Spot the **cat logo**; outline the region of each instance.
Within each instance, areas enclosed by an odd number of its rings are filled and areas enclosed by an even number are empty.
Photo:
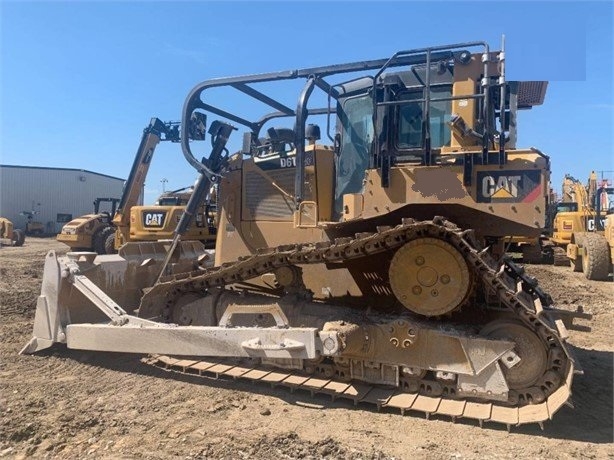
[[[145,212],[143,216],[143,225],[146,227],[157,227],[155,228],[163,227],[165,218],[166,212]]]
[[[478,171],[477,176],[477,201],[484,203],[500,203],[531,202],[537,199],[542,195],[541,178],[540,170],[536,169],[532,170],[496,171]]]
[[[506,176],[502,175],[497,178],[487,175],[482,180],[482,193],[484,197],[489,197],[498,199],[507,198],[516,198],[518,195],[518,187],[521,180],[521,175]]]
[[[595,231],[596,229],[596,223],[594,218],[589,218],[587,223],[587,227],[588,231]],[[599,220],[601,227],[601,229],[603,229],[605,225],[605,218],[600,218]]]

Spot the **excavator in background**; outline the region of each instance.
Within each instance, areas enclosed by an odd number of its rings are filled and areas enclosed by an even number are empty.
[[[23,246],[25,239],[25,234],[23,230],[19,229],[15,229],[12,222],[8,219],[0,216],[0,246]]]
[[[112,223],[112,218],[116,211],[120,198],[98,197],[93,201],[94,207],[93,213],[84,215],[70,221],[63,226],[60,233],[56,237],[57,240],[69,246],[72,251],[93,251],[99,254],[109,254],[115,252],[114,248],[109,237],[114,234],[115,229]],[[101,211],[101,203],[110,203],[110,211]]]
[[[400,51],[383,59],[203,81],[193,88],[184,104],[180,138],[184,156],[200,175],[164,255],[147,242],[123,244],[115,256],[73,252],[59,258],[52,250],[46,257],[42,290],[37,303],[33,338],[21,353],[32,353],[62,342],[75,349],[154,354],[146,362],[182,373],[243,378],[389,408],[514,425],[545,422],[567,402],[578,366],[567,343],[567,328],[579,329],[574,320],[592,315],[558,309],[536,281],[503,255],[505,235],[537,237],[545,223],[551,159],[535,148],[517,148],[517,112],[543,103],[547,82],[506,81],[504,50],[493,52],[485,41]],[[214,184],[218,187],[218,228],[214,267],[203,264],[204,245],[182,239],[198,207]],[[191,149],[190,122],[196,118],[205,126],[207,115],[217,116],[207,131],[211,140],[210,154],[199,161]],[[236,128],[230,123],[243,126],[243,148],[230,156],[226,144]],[[296,101],[282,99],[293,81],[299,83]],[[127,211],[123,202],[114,222],[127,228]],[[217,88],[248,98],[242,105],[236,97],[215,97]],[[325,119],[328,144],[323,144],[316,118]],[[269,127],[262,136],[263,126],[287,119],[292,127]],[[214,101],[235,102],[235,108],[222,107]]]

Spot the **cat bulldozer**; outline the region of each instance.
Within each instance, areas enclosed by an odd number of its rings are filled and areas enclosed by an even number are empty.
[[[0,246],[23,246],[25,239],[25,234],[23,230],[14,228],[12,221],[4,217],[0,217]]]
[[[76,252],[59,257],[52,251],[46,257],[42,291],[37,303],[33,337],[21,353],[33,353],[59,342],[76,349],[149,354],[146,363],[189,374],[244,379],[348,399],[402,412],[411,411],[511,425],[545,422],[570,399],[573,376],[581,370],[567,343],[567,328],[587,328],[574,322],[591,314],[556,309],[550,296],[518,266],[501,256],[505,235],[537,236],[544,225],[550,170],[549,157],[536,149],[516,148],[517,112],[543,103],[547,82],[506,81],[504,50],[493,52],[485,41],[400,51],[388,58],[203,81],[190,91],[183,108],[180,142],[185,159],[199,172],[199,179],[164,256],[148,252],[147,243],[128,243],[115,256]],[[181,239],[198,204],[216,184],[219,226],[213,267],[204,262],[202,244]],[[206,130],[211,140],[210,152],[198,161],[188,131],[188,122],[195,117],[205,123],[207,116],[217,117]],[[244,128],[242,146],[230,154],[227,145],[238,125]],[[284,98],[291,83],[297,85],[296,100]],[[235,110],[214,101],[239,101]],[[221,92],[236,91],[237,97],[218,97]],[[324,124],[329,143],[319,142]]]

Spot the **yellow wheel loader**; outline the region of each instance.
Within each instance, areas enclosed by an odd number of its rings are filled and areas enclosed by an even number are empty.
[[[58,343],[80,349],[152,354],[147,362],[184,373],[247,379],[393,409],[500,423],[508,426],[547,421],[568,401],[578,365],[567,342],[567,328],[582,328],[573,322],[590,314],[559,310],[534,279],[502,255],[505,235],[536,237],[544,226],[551,160],[538,150],[516,147],[517,112],[542,103],[547,83],[506,81],[504,50],[493,52],[485,41],[400,51],[388,58],[204,81],[193,88],[184,104],[180,138],[185,159],[201,174],[165,255],[152,250],[151,243],[127,243],[113,256],[74,252],[58,258],[52,251],[46,256],[43,288],[37,304],[33,338],[22,352],[32,353]],[[199,204],[216,184],[219,222],[213,266],[209,266],[202,243],[181,240]],[[211,151],[199,162],[190,141],[189,122],[195,117],[204,123],[207,115],[218,117],[210,126]],[[244,129],[243,147],[231,155],[226,146],[236,127]],[[217,90],[236,92],[246,99],[235,108],[218,105],[214,101],[236,101],[240,98],[215,97]],[[296,100],[285,99],[291,84],[296,85]],[[324,137],[314,120],[326,126]]]
[[[605,281],[609,279],[609,275],[612,271],[612,249],[614,245],[614,223],[613,219],[614,207],[610,205],[614,202],[614,188],[604,183],[592,194],[594,205],[589,218],[581,221],[581,225],[574,227],[578,230],[570,233],[569,242],[566,248],[566,255],[575,271],[582,271],[588,280]]]

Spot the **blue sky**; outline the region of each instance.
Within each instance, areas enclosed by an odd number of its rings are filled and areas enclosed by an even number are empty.
[[[209,78],[275,71],[387,57],[399,50],[461,42],[485,40],[497,50],[503,33],[506,37],[508,79],[550,81],[544,105],[519,114],[519,146],[536,146],[552,158],[553,186],[558,191],[565,172],[585,181],[591,170],[614,170],[613,129],[613,2],[591,2],[484,2],[365,2],[279,2],[23,2],[0,0],[1,86],[0,163],[85,169],[124,178],[128,175],[142,131],[153,115],[166,121],[178,120],[186,95],[195,84]],[[162,178],[167,190],[190,185],[197,176],[184,159],[178,145],[162,144],[157,150],[146,185],[146,202],[153,202],[162,189]],[[240,135],[235,134],[234,145],[240,146]]]

